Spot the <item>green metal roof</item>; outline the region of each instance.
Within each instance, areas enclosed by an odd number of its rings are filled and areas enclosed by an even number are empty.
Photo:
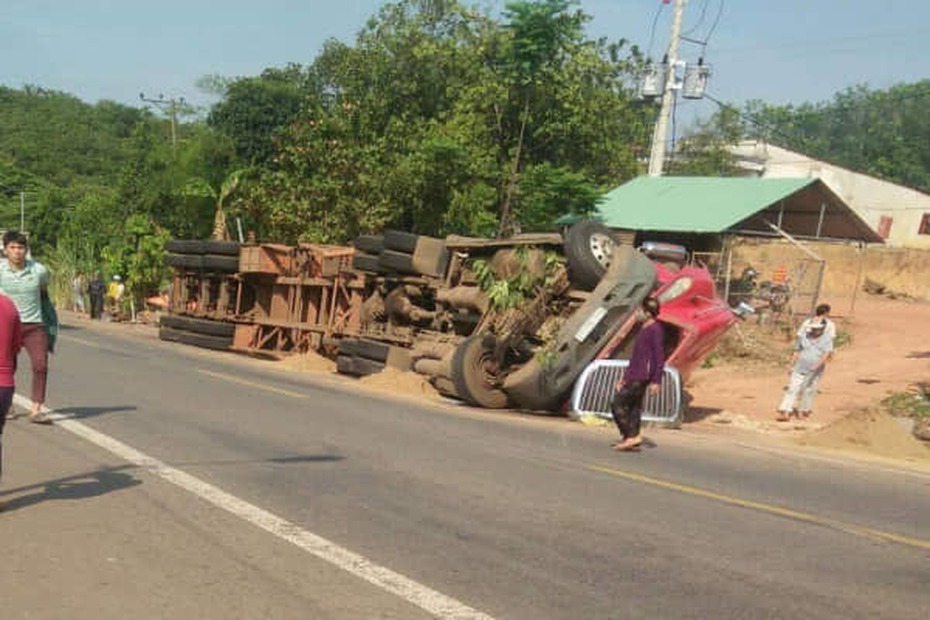
[[[634,230],[652,230],[705,233],[719,233],[806,187],[816,180],[808,178],[788,179],[693,177],[639,177],[607,193],[599,202],[594,216],[610,227]]]

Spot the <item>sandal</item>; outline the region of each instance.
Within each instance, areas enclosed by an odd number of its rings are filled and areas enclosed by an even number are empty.
[[[784,412],[779,412],[777,416],[776,417],[776,421],[781,422],[786,422],[790,421],[790,415]]]
[[[49,425],[53,424],[53,420],[49,416],[43,412],[41,412],[34,414],[29,414],[28,418],[30,422],[37,424]]]

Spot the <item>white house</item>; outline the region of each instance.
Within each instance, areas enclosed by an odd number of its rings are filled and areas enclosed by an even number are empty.
[[[816,178],[821,180],[883,238],[888,246],[930,249],[930,195],[902,186],[811,158],[802,154],[769,144],[762,141],[746,140],[730,149],[739,159],[739,165],[749,172],[764,178]]]

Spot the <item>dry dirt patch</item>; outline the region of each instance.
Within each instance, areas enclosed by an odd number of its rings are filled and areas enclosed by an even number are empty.
[[[430,399],[437,399],[441,396],[426,379],[423,375],[410,371],[403,371],[387,366],[382,372],[360,378],[358,382],[367,388],[377,391],[416,397],[424,397]]]
[[[853,412],[819,430],[809,433],[795,440],[801,445],[831,449],[865,451],[878,456],[915,461],[930,462],[930,448],[912,436],[910,432],[889,415],[877,409],[864,408]]]
[[[306,353],[288,356],[280,362],[281,366],[287,369],[302,372],[332,373],[336,371],[336,363],[333,361],[313,351]]]
[[[892,394],[910,391],[914,386],[930,381],[930,304],[865,296],[857,303],[855,315],[835,316],[839,329],[850,341],[837,350],[826,371],[811,419],[800,423],[778,423],[774,422],[775,410],[787,379],[787,354],[791,344],[790,331],[754,327],[749,321],[727,336],[729,342],[720,349],[712,367],[695,370],[688,388],[692,398],[689,420],[708,430],[721,427],[721,423],[785,437],[810,439],[811,446],[852,450],[897,458],[925,457],[926,448],[889,416],[876,416],[882,400]],[[749,343],[742,355],[738,346],[742,339]]]

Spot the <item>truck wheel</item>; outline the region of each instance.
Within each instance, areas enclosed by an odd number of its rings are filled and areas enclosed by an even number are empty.
[[[385,249],[411,254],[415,252],[420,236],[412,233],[394,230],[385,230],[383,238],[383,244]]]
[[[213,271],[223,273],[236,273],[239,268],[239,256],[206,254],[202,257],[202,261],[204,270]]]
[[[339,341],[339,354],[344,355],[360,357],[378,362],[385,362],[390,352],[390,345],[375,341],[358,339],[343,339]]]
[[[203,243],[203,253],[207,254],[238,257],[240,245],[239,242],[214,240],[205,240]]]
[[[182,254],[170,253],[166,255],[165,261],[166,265],[173,267],[178,267],[190,269],[201,269],[203,266],[203,256],[196,254]]]
[[[615,240],[609,228],[595,220],[582,220],[573,225],[568,231],[565,238],[564,249],[568,264],[571,282],[577,288],[588,291],[592,290],[596,287],[609,266],[616,244]]]
[[[202,254],[204,250],[204,242],[200,240],[186,240],[172,239],[167,242],[165,247],[168,252],[179,254]]]
[[[235,331],[235,324],[228,322],[209,320],[177,315],[170,315],[166,314],[161,316],[159,326],[185,331],[209,335],[227,337],[232,337]]]
[[[506,408],[508,404],[507,394],[495,384],[499,372],[493,356],[493,351],[484,345],[484,335],[479,334],[468,338],[459,344],[455,349],[452,360],[451,377],[457,394],[466,402],[472,405],[492,409]]]
[[[378,256],[378,263],[382,270],[392,271],[407,274],[414,274],[418,273],[413,264],[413,259],[411,255],[402,252],[390,250],[385,250]]]
[[[379,235],[361,235],[354,240],[354,247],[358,250],[367,254],[378,255],[384,248],[384,238]]]
[[[360,377],[378,373],[384,370],[385,364],[383,363],[358,357],[341,354],[337,356],[337,373]]]
[[[352,259],[352,266],[355,270],[373,273],[379,273],[381,270],[378,264],[378,256],[374,256],[366,254],[355,254]]]
[[[159,334],[160,339],[199,347],[214,350],[227,350],[232,344],[232,337],[215,336],[184,331],[166,327],[160,327]]]

